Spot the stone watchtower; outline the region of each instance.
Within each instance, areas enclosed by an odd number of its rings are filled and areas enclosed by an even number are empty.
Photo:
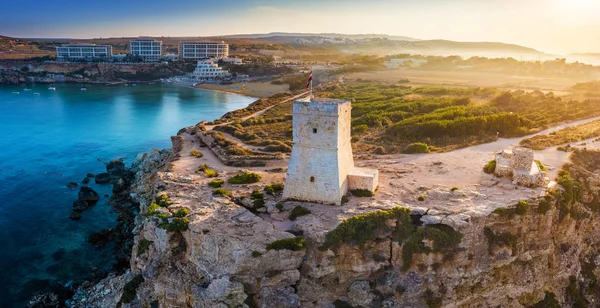
[[[351,101],[345,100],[314,98],[308,97],[294,102],[293,109],[293,146],[282,198],[339,205],[343,196],[347,194],[348,189],[366,189],[374,191],[377,186],[378,170],[355,168],[353,158],[351,144]]]

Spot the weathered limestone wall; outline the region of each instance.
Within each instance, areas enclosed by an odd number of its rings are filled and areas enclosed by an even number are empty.
[[[378,183],[379,171],[375,169],[358,168],[354,168],[348,175],[348,179],[349,189],[352,190],[356,189],[374,191],[378,188]]]
[[[284,190],[283,198],[334,204],[341,205],[341,198],[347,193],[348,187],[347,175],[354,166],[350,141],[350,103],[346,101],[308,98],[296,101],[293,106],[293,146]]]

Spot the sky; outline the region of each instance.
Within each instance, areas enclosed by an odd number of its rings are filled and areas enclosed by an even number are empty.
[[[248,33],[293,32],[363,34],[370,33],[408,36],[420,39],[444,39],[460,41],[491,41],[518,44],[550,53],[563,54],[578,52],[600,52],[600,0],[346,0],[299,0],[295,1],[259,0],[184,0],[171,1],[137,0],[0,0],[0,35],[28,38],[83,38],[149,36],[207,36]]]

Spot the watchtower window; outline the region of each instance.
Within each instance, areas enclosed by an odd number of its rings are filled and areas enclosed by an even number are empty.
[[[314,176],[311,176],[310,178],[310,182],[313,183],[315,182],[315,180]]]
[[[313,133],[317,134],[315,133],[317,133],[317,128],[313,128]]]

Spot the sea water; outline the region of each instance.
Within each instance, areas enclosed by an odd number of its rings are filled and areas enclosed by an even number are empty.
[[[226,112],[247,106],[254,98],[233,94],[168,85],[86,85],[86,91],[79,85],[58,84],[53,91],[47,85],[23,86],[0,86],[0,307],[23,307],[27,298],[36,292],[49,290],[52,285],[63,284],[88,277],[94,267],[99,272],[110,270],[112,258],[110,245],[97,249],[85,241],[89,235],[102,229],[114,227],[116,215],[107,203],[112,185],[89,184],[103,196],[98,204],[84,212],[80,221],[69,220],[73,202],[77,197],[78,188],[72,190],[65,185],[70,182],[81,183],[87,173],[105,172],[104,162],[123,157],[128,166],[138,153],[170,147],[170,136],[175,135],[179,129],[206,120],[216,119]]]

